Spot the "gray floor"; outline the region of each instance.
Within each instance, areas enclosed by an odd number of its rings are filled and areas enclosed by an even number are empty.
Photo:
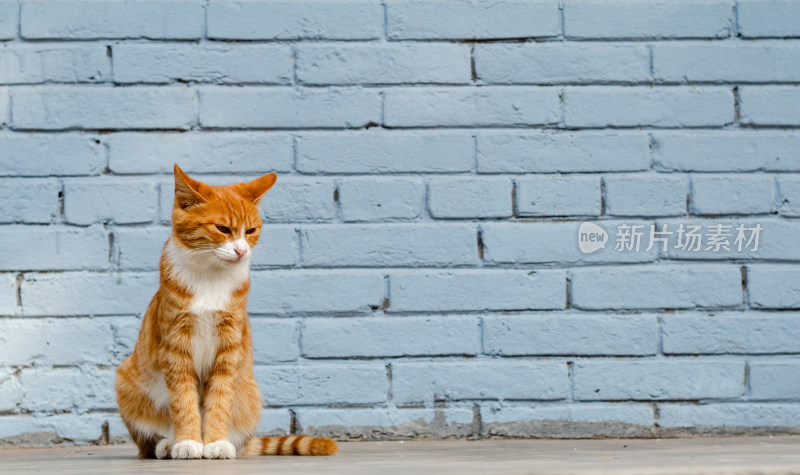
[[[131,473],[194,473],[235,474],[258,473],[303,474],[375,474],[379,475],[433,473],[456,474],[472,473],[511,474],[533,473],[542,474],[588,474],[592,473],[639,474],[773,474],[800,473],[800,436],[677,439],[537,440],[429,441],[342,443],[339,454],[329,457],[250,457],[229,461],[168,461],[137,460],[133,445],[92,446],[45,449],[0,449],[0,473],[34,472],[67,474],[102,473],[118,474]]]

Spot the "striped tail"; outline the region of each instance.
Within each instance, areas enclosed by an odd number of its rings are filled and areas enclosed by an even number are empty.
[[[291,436],[273,437],[253,437],[246,444],[242,455],[334,455],[338,450],[338,446],[333,440],[325,438],[315,438],[303,435],[289,435]]]

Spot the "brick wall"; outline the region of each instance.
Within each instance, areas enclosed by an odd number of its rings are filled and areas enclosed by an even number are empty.
[[[225,184],[276,171],[280,180],[264,201],[265,231],[254,258],[249,308],[255,337],[256,374],[267,402],[260,429],[265,432],[301,431],[342,435],[660,435],[683,431],[795,430],[800,419],[800,225],[800,0],[591,1],[373,0],[59,0],[0,0],[0,437],[49,430],[74,440],[96,439],[105,420],[114,436],[126,433],[114,411],[113,369],[132,350],[143,310],[157,286],[157,258],[169,231],[173,161],[204,182]],[[602,225],[616,241],[621,226],[742,225],[763,227],[759,249],[680,250],[673,234],[667,246],[627,253],[610,248],[588,255],[578,249],[578,228],[584,220]]]

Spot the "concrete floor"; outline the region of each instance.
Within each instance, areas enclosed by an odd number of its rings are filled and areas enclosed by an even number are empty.
[[[174,461],[138,460],[133,445],[92,446],[43,449],[0,449],[0,473],[18,473],[22,472],[67,474],[188,473],[238,474],[257,473],[304,474],[320,473],[329,474],[461,474],[470,473],[493,474],[735,474],[800,474],[800,436],[677,439],[533,440],[362,442],[342,443],[338,454],[331,457],[300,457],[258,456],[226,461],[197,460],[189,461]]]

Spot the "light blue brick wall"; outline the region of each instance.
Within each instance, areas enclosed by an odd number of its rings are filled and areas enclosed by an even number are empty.
[[[221,185],[276,171],[280,178],[263,202],[264,232],[254,255],[250,300],[257,375],[265,400],[260,432],[301,431],[353,436],[592,435],[661,435],[683,431],[800,430],[800,122],[800,0],[691,0],[687,1],[515,0],[0,0],[0,438],[35,431],[54,431],[71,440],[96,439],[105,420],[113,435],[124,435],[112,392],[113,369],[133,348],[143,311],[157,286],[157,263],[172,213],[172,162],[203,181]],[[759,249],[685,250],[673,233],[666,246],[645,249],[651,224],[674,231],[681,225],[762,226]],[[602,224],[610,235],[606,250],[588,255],[578,249],[578,229],[584,220]],[[645,234],[640,252],[615,252],[621,225],[641,226]]]

